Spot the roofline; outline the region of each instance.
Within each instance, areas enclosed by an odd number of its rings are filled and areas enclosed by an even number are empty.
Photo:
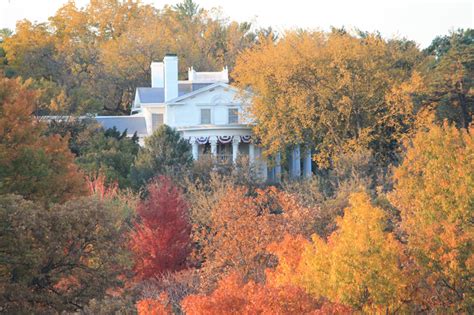
[[[234,91],[238,93],[239,91],[238,89],[226,83],[221,82],[217,82],[212,84],[211,84],[194,91],[191,92],[177,97],[166,102],[167,104],[174,103],[178,102],[183,100],[201,93],[212,89],[220,86],[221,87],[232,89]]]
[[[140,103],[140,107],[138,108],[153,106],[162,106],[164,107],[168,104],[164,103],[155,103],[152,102],[148,103]]]
[[[248,124],[232,124],[230,125],[196,125],[192,126],[174,127],[179,131],[188,131],[209,130],[217,130],[221,129],[230,130],[236,129],[239,130],[246,129],[251,130],[253,126],[254,125]]]
[[[98,119],[96,118],[102,119],[107,118],[105,119],[111,118],[115,119],[119,118],[125,118],[129,119],[130,117],[135,118],[145,118],[145,116],[139,115],[126,115],[122,116],[96,116],[92,118]]]

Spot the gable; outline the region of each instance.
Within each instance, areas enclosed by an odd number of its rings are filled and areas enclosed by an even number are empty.
[[[170,104],[181,105],[190,103],[198,105],[201,104],[240,104],[239,94],[237,89],[227,84],[223,83],[217,83],[210,85],[179,97],[169,102]]]

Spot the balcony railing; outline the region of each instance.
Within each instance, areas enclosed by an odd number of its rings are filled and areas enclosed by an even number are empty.
[[[203,154],[199,155],[199,159],[206,159],[213,160],[217,163],[222,164],[232,163],[233,159],[233,158],[232,154],[218,154],[214,156],[212,154],[206,153],[207,154]]]

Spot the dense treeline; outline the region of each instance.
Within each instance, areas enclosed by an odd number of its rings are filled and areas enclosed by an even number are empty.
[[[329,32],[291,31],[276,40],[271,32],[251,32],[250,25],[224,21],[190,1],[160,10],[134,1],[93,1],[82,10],[69,3],[45,24],[19,23],[15,33],[3,31],[0,54],[3,74],[0,81],[0,313],[159,314],[321,314],[378,313],[474,313],[474,139],[472,125],[474,89],[474,30],[461,30],[437,39],[423,52],[411,40],[385,39],[375,34],[335,29]],[[294,144],[305,143],[314,151],[315,174],[308,180],[284,180],[276,186],[261,182],[252,166],[243,157],[236,165],[216,164],[211,160],[193,161],[189,144],[173,128],[162,126],[139,147],[136,137],[128,137],[114,129],[104,130],[91,119],[44,121],[34,116],[40,113],[125,112],[133,87],[147,81],[149,62],[170,50],[177,51],[187,63],[213,69],[229,64],[236,84],[253,92],[249,114],[257,121],[255,131],[268,155],[283,153]]]
[[[91,2],[83,8],[79,8],[71,1],[59,9],[46,23],[33,23],[26,20],[18,22],[14,34],[5,29],[1,35],[2,41],[0,55],[6,75],[33,79],[37,88],[42,90],[44,99],[43,106],[36,111],[40,114],[50,113],[73,114],[101,113],[128,114],[135,89],[139,86],[149,86],[150,78],[150,62],[162,59],[166,53],[172,52],[180,55],[180,74],[187,73],[187,68],[193,66],[199,71],[221,70],[225,66],[233,68],[237,54],[262,38],[272,36],[271,29],[251,30],[251,23],[239,23],[225,18],[218,10],[206,11],[190,0],[172,7],[168,5],[161,9],[135,1],[100,0]]]
[[[334,29],[328,33],[304,31],[300,32],[289,32],[278,42],[268,41],[247,50],[239,56],[233,76],[241,88],[251,88],[255,95],[252,99],[251,115],[258,123],[255,130],[270,153],[283,150],[289,145],[304,143],[316,151],[315,158],[319,165],[330,165],[338,155],[364,147],[372,151],[377,164],[384,166],[399,161],[401,142],[426,121],[426,113],[435,113],[437,121],[448,120],[465,129],[471,123],[474,110],[473,88],[474,68],[474,30],[459,31],[448,36],[435,39],[425,51],[420,51],[414,42],[403,39],[384,40],[380,35],[365,33],[352,34],[342,29]]]

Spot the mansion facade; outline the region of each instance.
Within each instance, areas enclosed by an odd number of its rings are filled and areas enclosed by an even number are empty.
[[[197,72],[192,68],[188,69],[188,80],[178,80],[178,57],[174,55],[166,55],[163,62],[151,62],[151,87],[137,87],[135,96],[130,116],[95,116],[96,120],[106,128],[116,127],[120,131],[126,131],[129,136],[137,133],[141,145],[144,145],[144,138],[152,134],[160,125],[165,124],[177,130],[183,138],[188,140],[192,146],[192,156],[196,160],[205,155],[210,155],[220,161],[236,161],[240,155],[248,156],[249,163],[253,164],[263,180],[278,181],[281,175],[280,155],[275,156],[273,165],[270,169],[266,160],[263,156],[262,151],[252,133],[252,122],[243,115],[248,105],[242,97],[239,90],[229,84],[228,69],[226,68],[219,72]],[[290,176],[297,177],[303,175],[307,177],[311,176],[311,153],[305,152],[301,158],[300,146],[295,146],[292,151],[288,166]]]

